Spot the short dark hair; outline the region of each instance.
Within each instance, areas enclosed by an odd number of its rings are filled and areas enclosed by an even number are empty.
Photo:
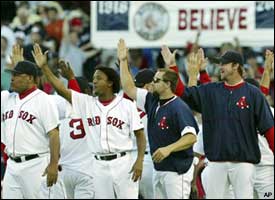
[[[243,77],[244,69],[243,65],[242,65],[238,63],[233,63],[233,65],[238,64],[239,65],[237,70],[240,76]]]
[[[170,82],[171,85],[170,86],[172,92],[174,93],[176,90],[176,88],[178,80],[178,74],[174,71],[170,69],[164,68],[157,70],[160,72],[164,72],[163,77],[162,77],[165,82]]]
[[[113,69],[108,67],[103,67],[105,66],[98,65],[97,67],[96,65],[95,71],[98,70],[102,71],[108,78],[108,80],[112,82],[113,83],[112,87],[113,91],[113,93],[118,93],[120,90],[120,78],[117,72]]]

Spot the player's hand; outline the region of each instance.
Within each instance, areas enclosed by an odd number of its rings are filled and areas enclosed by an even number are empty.
[[[189,77],[197,77],[198,73],[199,75],[200,67],[199,65],[198,54],[193,52],[189,54],[187,60],[187,72]]]
[[[200,71],[205,70],[206,70],[206,67],[208,62],[208,58],[205,58],[204,52],[202,48],[201,48],[198,50],[197,57],[199,69]]]
[[[23,53],[23,49],[22,46],[21,48],[19,44],[15,44],[14,46],[13,44],[12,50],[12,54],[10,55],[11,63],[11,67],[14,68],[18,62],[23,61],[24,61]]]
[[[169,147],[161,147],[163,148],[159,148],[153,153],[152,158],[155,163],[159,163],[163,160],[170,155],[171,151]]]
[[[50,187],[54,185],[52,184],[56,184],[58,176],[58,164],[52,164],[50,163],[45,170],[42,176],[48,175],[47,176],[47,187]]]
[[[267,49],[265,53],[265,71],[269,73],[270,74],[271,74],[273,69],[274,69],[274,53],[271,51]]]
[[[133,181],[135,182],[141,179],[142,175],[143,165],[143,160],[139,159],[137,159],[132,168],[130,172],[128,173],[133,173],[132,178]]]
[[[174,50],[172,54],[170,50],[166,45],[163,45],[161,51],[162,56],[165,63],[167,67],[172,66],[176,66],[176,58],[175,58],[177,50]]]
[[[190,198],[193,199],[198,199],[198,192],[196,184],[196,181],[194,180],[192,180],[191,185],[191,189]]]
[[[118,45],[117,51],[117,55],[119,60],[122,61],[128,60],[128,48],[127,48],[124,40],[122,39],[120,39]]]
[[[40,44],[35,43],[37,44],[34,44],[32,54],[36,63],[38,66],[38,67],[42,68],[43,66],[47,65],[47,57],[48,51],[47,51],[43,54],[41,49],[39,45]]]
[[[61,76],[68,80],[76,79],[75,78],[75,76],[73,71],[68,61],[67,64],[64,60],[60,60],[58,63],[58,69],[60,69],[60,72]]]

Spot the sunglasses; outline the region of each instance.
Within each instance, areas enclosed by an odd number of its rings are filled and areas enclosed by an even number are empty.
[[[153,81],[154,83],[158,83],[158,82],[162,81],[166,82],[167,81],[162,79],[156,78],[154,78]]]

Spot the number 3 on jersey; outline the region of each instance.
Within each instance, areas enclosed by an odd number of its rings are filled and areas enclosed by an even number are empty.
[[[82,119],[73,119],[69,122],[69,126],[74,129],[73,130],[73,131],[70,132],[70,137],[73,139],[79,139],[85,137],[86,134],[84,128],[83,124]]]

